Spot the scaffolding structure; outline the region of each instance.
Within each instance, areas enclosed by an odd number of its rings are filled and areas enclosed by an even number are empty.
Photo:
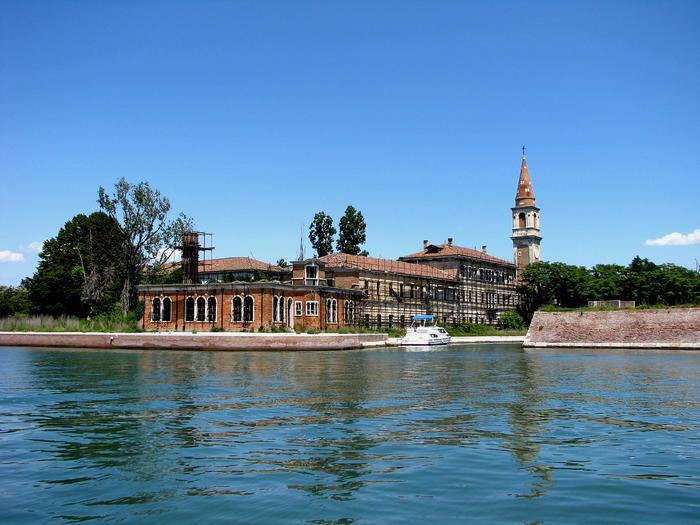
[[[211,254],[214,249],[213,242],[213,234],[201,231],[187,231],[183,233],[181,245],[174,248],[181,250],[182,255],[181,260],[181,265],[184,284],[200,284],[200,273],[206,273],[211,272],[212,266],[212,259]],[[203,256],[200,258],[200,251]]]
[[[359,260],[354,264],[339,264],[335,267],[356,269],[363,273],[359,284],[364,296],[356,309],[355,324],[362,327],[377,328],[400,328],[408,325],[414,315],[422,314],[433,315],[438,323],[451,326],[460,323],[497,324],[500,312],[515,308],[517,301],[514,283],[506,269],[500,268],[491,261],[475,257],[474,260],[447,263],[441,268],[426,264],[380,259],[373,259],[366,264]],[[473,274],[467,271],[470,266],[477,269]],[[445,273],[455,275],[445,277]]]

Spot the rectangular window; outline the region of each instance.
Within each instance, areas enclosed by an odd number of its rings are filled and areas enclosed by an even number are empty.
[[[378,281],[376,284],[376,295],[379,296],[380,296],[381,287],[381,283]]]
[[[318,316],[319,304],[317,301],[307,301],[306,304],[306,316]]]
[[[300,317],[302,314],[303,310],[302,309],[302,304],[304,304],[300,301],[296,301],[298,302],[295,302],[295,315]]]
[[[305,284],[308,286],[318,286],[318,267],[313,265],[305,266]]]
[[[403,283],[400,283],[399,288],[399,295],[400,297],[404,297],[405,287]]]

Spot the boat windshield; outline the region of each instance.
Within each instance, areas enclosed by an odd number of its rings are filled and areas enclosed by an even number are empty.
[[[431,315],[415,315],[412,319],[411,328],[419,327],[427,327],[434,326],[434,317]]]

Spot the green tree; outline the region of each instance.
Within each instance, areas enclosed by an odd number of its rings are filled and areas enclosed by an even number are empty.
[[[339,220],[339,226],[340,234],[336,246],[338,251],[346,254],[367,256],[368,252],[361,249],[361,245],[366,241],[366,226],[364,218],[361,212],[350,205],[346,208],[344,216]]]
[[[499,321],[499,325],[505,329],[516,330],[520,330],[525,328],[525,322],[519,313],[513,310],[510,310],[505,312],[500,316]]]
[[[152,266],[145,270],[142,279],[142,284],[179,284],[183,282],[183,273],[182,268],[179,264],[174,266],[164,265],[158,265]]]
[[[99,187],[98,200],[100,206],[118,225],[123,237],[121,255],[119,259],[124,277],[120,298],[121,307],[124,316],[137,302],[136,287],[140,282],[144,267],[161,265],[168,260],[185,231],[192,229],[192,220],[181,213],[174,221],[167,218],[171,208],[169,200],[161,195],[159,191],[151,188],[147,181],[132,185],[122,178],[115,184],[115,193],[109,196],[103,187]]]
[[[286,268],[290,265],[289,264],[284,258],[281,258],[277,260],[276,265],[282,268]]]
[[[555,305],[565,307],[576,307],[585,306],[591,289],[591,282],[590,275],[586,268],[560,263],[538,262],[530,265],[524,270],[521,285],[517,288],[521,298],[519,311],[523,318],[529,323],[535,311],[543,305]]]
[[[671,264],[658,265],[646,259],[635,257],[627,267],[610,264],[595,265],[591,269],[558,263],[539,262],[528,266],[523,273],[521,283],[518,289],[521,298],[519,310],[523,317],[529,322],[535,311],[543,305],[554,305],[571,308],[586,306],[588,300],[604,300],[613,299],[634,300],[637,305],[667,305],[696,304],[700,303],[700,273],[690,269]]]
[[[24,286],[13,287],[0,285],[0,317],[4,317],[19,314],[27,314],[31,312],[32,307],[28,292]]]
[[[36,313],[57,316],[61,315],[84,316],[98,314],[110,309],[111,305],[118,300],[123,277],[120,267],[121,247],[123,243],[122,233],[114,220],[102,212],[95,212],[88,216],[83,214],[76,215],[63,226],[55,237],[46,241],[39,256],[40,261],[34,275],[23,282]]]
[[[333,219],[321,211],[316,213],[309,229],[309,239],[318,257],[322,257],[332,252],[333,243],[333,239],[337,231],[333,225]]]

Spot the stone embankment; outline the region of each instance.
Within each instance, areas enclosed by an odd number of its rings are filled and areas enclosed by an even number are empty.
[[[669,308],[660,309],[554,312],[536,312],[523,344],[524,347],[579,347],[636,348],[700,349],[700,308]]]
[[[387,334],[334,334],[240,333],[177,333],[173,332],[147,333],[91,333],[69,332],[0,332],[0,346],[64,347],[69,348],[189,350],[210,350],[231,351],[254,350],[341,350],[386,345]]]

